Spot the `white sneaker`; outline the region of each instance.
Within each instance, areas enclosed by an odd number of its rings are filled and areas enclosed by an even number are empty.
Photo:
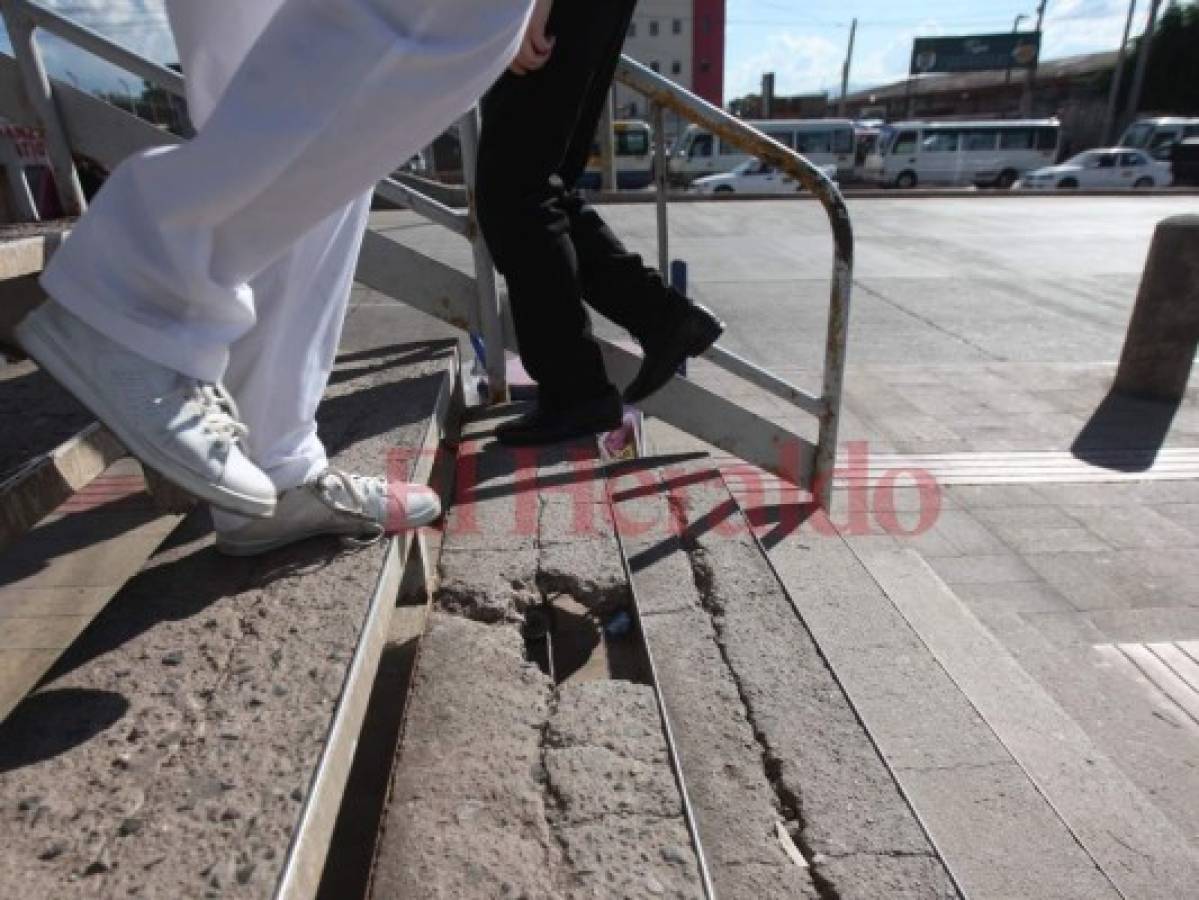
[[[274,511],[276,495],[272,481],[241,451],[240,440],[247,434],[232,400],[219,385],[200,382],[140,356],[108,338],[51,299],[29,314],[15,329],[18,340],[33,359],[96,415],[135,457],[189,493],[216,506],[252,517],[268,516]]]
[[[275,514],[272,518],[247,522],[225,515],[214,514],[217,550],[228,555],[247,556],[259,554],[304,539],[321,535],[341,535],[347,544],[364,545],[376,542],[386,535],[433,523],[441,514],[440,502],[436,493],[426,486],[402,482],[388,483],[385,478],[360,476],[330,468],[313,480],[279,495]]]

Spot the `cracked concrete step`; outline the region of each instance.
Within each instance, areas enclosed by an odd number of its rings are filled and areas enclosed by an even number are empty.
[[[609,486],[615,518],[629,561],[646,640],[653,655],[716,889],[719,897],[805,896],[875,898],[957,896],[954,885],[753,538],[739,508],[718,474],[702,462],[658,467],[651,459],[614,471]],[[800,869],[786,855],[775,835],[780,821],[802,851],[809,867]]]
[[[1185,895],[1196,877],[1193,852],[1164,818],[1091,742],[1056,702],[1046,694],[912,551],[879,551],[846,543],[821,512],[809,511],[814,518],[803,531],[778,535],[770,555],[811,632],[964,892],[974,899],[1041,895],[1065,898],[1165,897]]]
[[[502,410],[469,416],[459,448],[455,502],[444,529],[437,608],[421,646],[372,883],[372,898],[525,896],[531,898],[640,896],[702,897],[699,874],[652,687],[637,680],[644,672],[628,650],[580,656],[579,637],[592,628],[594,647],[607,640],[598,630],[599,618],[627,603],[628,587],[604,494],[603,473],[592,442],[516,453],[495,443],[489,435]],[[529,623],[554,619],[573,639],[566,649],[550,645],[557,684],[530,659]]]
[[[303,897],[314,894],[379,649],[399,586],[401,561],[414,536],[344,553],[334,539],[309,541],[257,559],[232,560],[214,554],[206,513],[198,511],[120,592],[0,730],[0,893],[42,897],[151,896]],[[321,432],[335,466],[425,479],[456,391],[457,341],[439,339],[393,344],[393,334],[421,335],[422,320],[404,309],[351,308],[330,389],[319,411]]]
[[[0,724],[35,686],[108,603],[140,569],[182,520],[182,515],[161,513],[147,495],[140,466],[128,458],[109,464],[97,478],[85,470],[94,461],[90,457],[80,466],[66,465],[65,478],[82,474],[89,483],[31,530],[0,548],[4,551],[0,561]],[[5,514],[28,512],[31,505],[19,505],[14,501]],[[97,466],[102,468],[105,456],[98,452]]]

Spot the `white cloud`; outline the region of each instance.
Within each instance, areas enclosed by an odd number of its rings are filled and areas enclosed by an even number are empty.
[[[794,94],[818,91],[833,88],[846,52],[844,47],[824,37],[805,35],[784,31],[770,36],[763,48],[736,61],[726,74],[726,96],[736,97],[759,92],[761,75],[765,72],[774,72],[776,76],[776,92],[780,94]]]

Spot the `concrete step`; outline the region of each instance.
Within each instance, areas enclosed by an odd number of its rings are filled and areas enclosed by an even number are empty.
[[[1017,661],[915,551],[842,536],[823,513],[806,506],[788,528],[772,533],[770,556],[798,610],[860,717],[964,893],[973,898],[1024,896],[1165,898],[1186,895],[1199,872],[1199,856],[1179,828],[1100,748],[1069,711],[1112,720],[1089,722],[1096,735],[1133,724],[1098,710],[1116,695],[1081,697],[1110,683],[1110,675],[1080,673],[1080,683],[1058,702],[1023,668],[1046,658],[1033,641],[1023,639],[1024,657]]]
[[[421,645],[370,893],[374,897],[703,897],[700,874],[652,687],[633,637],[610,638],[600,626],[612,613],[628,605],[628,586],[604,494],[604,473],[592,443],[511,453],[488,437],[496,419],[489,413],[467,422],[459,449],[454,506],[445,524],[437,601]]]
[[[628,466],[609,481],[615,518],[628,557],[645,635],[659,676],[719,897],[810,896],[851,898],[957,896],[955,887],[761,550],[729,489],[710,464],[692,462],[661,465],[647,459]],[[797,867],[779,837],[779,826],[803,856]]]
[[[70,227],[70,221],[41,223],[0,225],[0,350],[16,353],[19,349],[13,337],[13,327],[45,297],[36,282],[49,258],[61,243]]]
[[[414,534],[350,553],[331,540],[314,540],[256,559],[230,560],[213,552],[206,512],[196,511],[109,603],[29,696],[0,725],[0,894],[65,897],[115,896],[315,896],[401,580],[403,564],[424,542]],[[407,310],[366,306],[351,309],[334,378],[319,415],[322,435],[339,467],[425,480],[458,397],[456,340],[425,339],[396,344],[394,335],[428,335],[428,325]]]

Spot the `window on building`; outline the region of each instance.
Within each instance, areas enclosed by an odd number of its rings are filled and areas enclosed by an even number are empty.
[[[682,33],[682,19],[675,18],[672,23],[672,34],[678,35]]]
[[[649,35],[652,37],[658,36],[659,32],[659,26],[657,20],[651,20],[649,24]]]
[[[651,69],[655,72],[660,72],[660,64],[658,60],[653,60],[650,64]]]
[[[676,75],[680,74],[682,70],[682,66],[680,61],[676,60],[672,62],[671,69],[672,74]]]
[[[711,31],[711,15],[705,15],[703,22],[703,29],[705,34],[709,34]]]
[[[699,68],[701,72],[706,74],[710,71],[711,67],[710,61],[706,59],[701,60]]]
[[[631,21],[628,26],[627,33],[627,37],[631,38],[636,36],[636,22]]]

